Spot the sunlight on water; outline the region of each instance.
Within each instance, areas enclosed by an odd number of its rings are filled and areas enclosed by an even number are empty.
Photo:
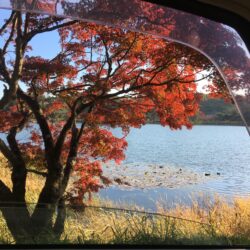
[[[101,191],[101,196],[116,200],[128,202],[151,208],[155,208],[155,201],[161,199],[172,204],[178,201],[186,203],[190,202],[190,194],[202,192],[207,194],[216,193],[229,198],[233,196],[244,196],[250,194],[250,143],[246,128],[238,126],[194,126],[192,130],[185,129],[177,131],[172,131],[159,125],[147,125],[139,129],[132,129],[127,139],[129,145],[126,154],[126,159],[123,164],[136,164],[138,173],[143,168],[142,164],[147,165],[153,164],[157,165],[168,166],[190,170],[204,177],[204,182],[191,185],[186,185],[169,188],[157,187],[148,189],[136,188],[132,190],[121,189],[118,186],[109,188]],[[120,131],[117,129],[114,133],[119,135]],[[210,175],[205,177],[205,173]],[[125,171],[129,171],[128,167]],[[217,178],[209,178],[213,176]]]

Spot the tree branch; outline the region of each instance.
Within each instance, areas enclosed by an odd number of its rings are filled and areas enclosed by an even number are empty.
[[[13,18],[12,25],[12,27],[9,37],[6,41],[2,51],[2,55],[3,55],[5,54],[10,42],[12,41],[14,35],[16,23],[16,18]]]
[[[8,206],[8,202],[13,202],[12,192],[11,191],[5,184],[5,183],[0,180],[0,208],[3,207],[4,207]]]
[[[23,56],[24,50],[23,50],[22,29],[22,15],[20,12],[16,12],[15,16],[16,20],[16,28],[17,32],[16,43],[16,48],[15,53],[16,55],[12,77],[9,76],[5,62],[3,52],[5,51],[1,50],[0,51],[0,61],[1,59],[0,69],[9,86],[9,89],[6,89],[3,96],[0,101],[0,109],[4,108],[10,101],[15,99],[16,97],[16,92],[18,88],[18,81],[21,76],[22,69],[23,63]]]
[[[1,36],[4,30],[5,30],[12,20],[15,14],[15,11],[12,11],[10,16],[5,22],[0,29],[0,34]]]
[[[46,177],[49,175],[45,172],[43,172],[33,169],[27,169],[27,172],[30,173],[34,173],[41,176]]]
[[[0,139],[0,150],[7,160],[8,159],[11,163],[16,161],[17,161],[17,160],[15,156],[13,153],[2,139]]]
[[[39,34],[52,31],[56,30],[61,28],[70,26],[80,21],[76,20],[72,20],[74,21],[71,21],[57,25],[54,26],[49,28],[45,28],[40,30],[34,30],[26,34],[25,38],[27,44],[32,38],[38,34]]]
[[[16,155],[14,156],[18,159],[19,165],[21,162],[25,165],[22,155],[22,154],[19,148],[18,144],[16,140],[16,136],[17,132],[18,132],[23,128],[26,123],[28,119],[29,114],[25,114],[24,118],[22,120],[17,126],[13,127],[9,130],[9,133],[7,137],[8,142],[10,146],[11,151]]]
[[[8,85],[10,85],[11,79],[9,72],[8,72],[4,56],[3,51],[4,50],[0,49],[0,72],[2,75],[5,81]],[[2,99],[7,98],[6,96],[5,98],[6,94],[4,94],[3,98],[2,98],[0,102],[2,101]],[[4,108],[2,107],[0,107],[0,108]]]
[[[75,159],[76,159],[78,146],[77,137],[78,139],[78,130],[75,123],[74,124],[71,129],[72,133],[70,145],[70,150],[68,154],[65,170],[64,168],[64,174],[62,182],[62,191],[64,192],[67,186],[71,171],[72,171]]]
[[[31,97],[27,95],[19,88],[17,92],[18,97],[27,103],[33,113],[34,114],[41,131],[45,147],[46,158],[48,165],[48,166],[52,166],[54,164],[50,161],[53,159],[54,159],[54,143],[52,135],[48,124],[46,118],[42,115],[39,103],[31,98]]]

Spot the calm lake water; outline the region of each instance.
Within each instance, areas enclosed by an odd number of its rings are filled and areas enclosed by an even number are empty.
[[[250,195],[250,139],[245,128],[238,126],[194,126],[192,130],[183,129],[177,131],[173,131],[166,127],[162,127],[159,125],[147,125],[139,129],[132,129],[127,139],[129,145],[126,154],[126,159],[123,164],[138,163],[138,171],[140,171],[140,165],[147,164],[158,164],[176,166],[182,168],[187,168],[199,173],[210,173],[215,176],[218,171],[221,176],[201,184],[191,185],[187,185],[181,188],[166,188],[140,189],[126,190],[115,187],[106,188],[99,193],[101,197],[124,203],[130,203],[150,209],[154,210],[156,202],[160,200],[169,206],[179,203],[190,203],[190,195],[196,196],[201,192],[209,195],[217,193],[229,200],[232,196],[246,196]],[[118,129],[114,133],[120,134]]]
[[[196,196],[201,192],[209,195],[217,193],[229,200],[232,196],[246,196],[250,195],[250,139],[245,128],[238,126],[194,126],[192,130],[183,129],[177,131],[173,131],[168,128],[150,124],[144,126],[140,129],[132,129],[127,138],[128,146],[126,153],[126,159],[123,164],[131,165],[131,167],[136,168],[140,171],[140,166],[152,164],[174,166],[184,169],[188,169],[201,174],[208,173],[215,176],[218,171],[221,175],[214,179],[210,178],[205,183],[192,185],[187,185],[180,188],[166,188],[160,187],[148,189],[133,189],[128,190],[115,187],[105,188],[98,193],[102,198],[109,199],[119,203],[128,203],[140,206],[150,210],[156,210],[156,201],[160,201],[169,206],[179,203],[190,203],[190,195]],[[23,139],[27,138],[27,131],[19,134],[19,139]],[[115,129],[113,134],[121,135],[120,129]]]

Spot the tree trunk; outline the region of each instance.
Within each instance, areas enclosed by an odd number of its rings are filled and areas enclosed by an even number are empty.
[[[38,202],[34,211],[31,218],[33,227],[33,231],[36,235],[42,231],[53,230],[53,217],[55,213],[58,203],[61,198],[63,194],[62,185],[62,167],[60,163],[56,163],[53,167],[49,168],[48,175],[44,187],[41,192],[39,197]]]
[[[25,216],[28,212],[27,207],[16,207],[12,204],[9,206],[1,207],[1,211],[3,216],[10,231],[17,244],[22,244],[26,242],[27,243],[31,240],[30,235],[31,237],[30,231],[28,225],[30,225],[30,219],[27,220],[26,216]]]
[[[64,230],[64,224],[66,216],[66,211],[64,201],[62,197],[68,182],[68,178],[64,179],[63,168],[60,162],[55,163],[54,159],[50,159],[52,163],[54,162],[53,166],[48,167],[48,172],[45,184],[40,194],[36,207],[30,216],[25,199],[25,191],[27,171],[25,167],[25,163],[21,160],[12,162],[13,169],[11,178],[13,185],[13,190],[11,191],[4,183],[0,181],[0,209],[6,222],[8,227],[16,242],[17,243],[35,243],[38,241],[50,242],[55,239],[59,239]],[[58,208],[58,212],[54,223],[54,218],[56,214],[56,208]],[[11,142],[12,150],[15,148]]]
[[[1,181],[0,182],[0,209],[8,227],[10,231],[16,242],[17,243],[24,243],[22,242],[28,238],[29,232],[28,233],[30,219],[28,210],[26,206],[27,205],[22,204],[22,207],[20,203],[18,205],[14,203],[14,198],[12,193],[8,187]]]
[[[64,231],[64,225],[66,217],[66,211],[65,202],[63,198],[61,198],[58,204],[57,211],[57,217],[54,226],[53,230],[57,238],[60,239],[61,236]]]

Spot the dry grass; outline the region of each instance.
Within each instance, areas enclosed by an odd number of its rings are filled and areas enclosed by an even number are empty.
[[[230,204],[218,196],[213,198],[204,197],[198,201],[194,200],[193,205],[188,207],[182,206],[177,206],[171,210],[166,210],[162,206],[158,205],[158,212],[165,215],[170,215],[190,220],[190,221],[155,215],[132,212],[126,212],[118,210],[101,209],[97,207],[102,206],[111,207],[118,206],[109,201],[94,200],[91,205],[96,206],[96,208],[86,207],[84,211],[76,211],[68,207],[64,233],[59,243],[70,243],[121,244],[188,244],[193,245],[197,244],[214,245],[245,245],[250,244],[250,198],[237,198]],[[38,195],[43,185],[44,179],[34,174],[29,174],[27,181],[27,193],[26,198],[27,202],[33,203],[37,201]],[[9,244],[15,243],[5,223],[4,219],[0,215],[0,242]],[[1,178],[11,189],[10,171],[5,160],[0,158],[0,170]],[[126,207],[132,209],[143,210],[138,208]],[[195,221],[200,223],[191,222]]]
[[[208,224],[210,228],[212,234],[218,237],[224,237],[228,239],[228,244],[232,240],[239,239],[250,240],[250,197],[241,198],[239,197],[235,197],[230,204],[224,199],[216,194],[215,196],[211,197],[201,197],[200,202],[194,199],[192,206],[188,207],[182,206],[177,206],[174,210],[168,211],[170,213],[176,216],[184,218],[188,218],[197,221]],[[159,208],[160,213],[165,211],[163,209]]]

